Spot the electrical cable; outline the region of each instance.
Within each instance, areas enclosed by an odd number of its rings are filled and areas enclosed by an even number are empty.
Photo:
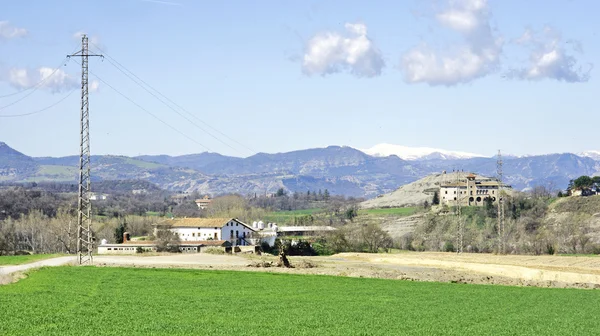
[[[101,82],[130,102],[135,105],[140,109],[154,118],[166,126],[170,128],[186,138],[204,148],[208,151],[212,151],[208,147],[197,141],[173,126],[164,121],[154,114],[143,107],[123,93],[107,82],[90,70],[87,70]],[[80,64],[78,61],[74,60],[74,62]]]
[[[195,123],[185,116],[183,115],[166,102],[160,98],[155,94],[139,83],[140,82],[142,83],[162,97],[167,101],[184,112],[196,119],[219,134],[254,154],[257,152],[220,131],[193,114],[166,96],[149,84],[108,54],[98,46],[92,42],[89,42],[93,45],[106,57],[110,64],[125,75],[131,80],[172,110],[179,115],[190,122],[190,123],[225,145],[234,150],[239,152],[237,149],[226,143]],[[131,77],[135,77],[135,79]]]
[[[60,68],[61,67],[58,67],[54,69],[54,70],[50,75],[45,77],[42,81],[38,83],[38,86],[35,86],[32,91],[28,93],[20,98],[6,105],[0,107],[0,110],[2,110],[9,107],[14,105],[22,101],[33,94],[34,93],[41,87],[41,84],[45,83],[48,79],[54,75]],[[61,63],[61,64],[65,62],[67,59],[66,57]]]
[[[45,111],[61,103],[73,94],[76,90],[77,89],[72,89],[68,94],[53,104],[46,107],[40,110],[35,111],[27,113],[8,115],[1,115],[0,113],[0,118],[6,118],[21,117],[28,116],[40,113]]]

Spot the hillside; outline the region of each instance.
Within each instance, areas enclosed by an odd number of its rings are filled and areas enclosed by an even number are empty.
[[[393,192],[379,196],[375,198],[361,203],[361,207],[366,209],[371,208],[398,207],[421,206],[426,201],[431,202],[434,194],[442,183],[455,181],[458,179],[465,179],[469,173],[465,172],[453,172],[451,173],[430,175],[411,183],[402,186]],[[481,179],[485,177],[477,175],[475,179]]]
[[[353,148],[345,146],[330,146],[273,154],[261,153],[245,158],[225,156],[217,153],[202,153],[178,156],[158,155],[146,155],[134,157],[107,155],[95,155],[91,157],[93,181],[112,180],[144,180],[156,184],[161,188],[173,191],[196,191],[214,195],[226,193],[257,194],[273,193],[282,188],[289,192],[302,192],[328,189],[330,193],[369,198],[392,192],[403,185],[442,171],[460,170],[478,172],[485,176],[494,176],[496,172],[496,159],[479,157],[455,159],[457,155],[431,153],[418,159],[404,160],[395,155],[383,156],[372,156]],[[567,153],[521,157],[505,157],[504,162],[505,181],[517,190],[543,185],[552,189],[566,187],[569,180],[584,175],[593,175],[600,172],[600,163],[589,156],[583,157]],[[32,158],[1,142],[0,149],[0,181],[13,182],[75,182],[77,177],[78,156]],[[421,195],[418,201],[425,200]]]
[[[3,142],[0,142],[0,181],[8,181],[25,178],[34,173],[38,169],[38,165],[31,157],[27,156],[20,152],[13,149]]]

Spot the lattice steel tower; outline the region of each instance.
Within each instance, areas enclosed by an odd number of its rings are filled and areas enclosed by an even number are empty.
[[[504,209],[505,197],[503,190],[503,164],[501,152],[502,151],[498,150],[497,161],[497,176],[499,185],[498,192],[498,212],[497,216],[498,222],[498,230],[499,242],[498,251],[501,255],[505,253],[505,213]]]
[[[82,37],[82,42],[81,50],[66,57],[81,57],[81,65],[82,69],[81,82],[81,100],[80,123],[80,149],[79,172],[78,201],[77,249],[78,259],[79,264],[93,263],[92,254],[94,247],[94,239],[91,224],[91,203],[90,198],[91,194],[90,163],[90,150],[89,119],[88,60],[90,56],[97,56],[101,57],[103,55],[89,54],[88,45],[88,37],[84,34]]]

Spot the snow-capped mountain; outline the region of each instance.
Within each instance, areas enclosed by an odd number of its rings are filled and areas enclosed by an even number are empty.
[[[450,151],[441,149],[425,147],[412,147],[390,144],[383,143],[374,146],[368,149],[359,149],[363,152],[369,155],[379,157],[386,157],[391,155],[395,155],[405,160],[426,160],[441,159],[445,160],[454,159],[465,159],[479,157],[487,157],[479,154],[455,151]]]
[[[583,157],[588,157],[594,160],[599,161],[600,161],[600,151],[594,150],[588,150],[590,151],[586,151],[576,154],[577,155]]]

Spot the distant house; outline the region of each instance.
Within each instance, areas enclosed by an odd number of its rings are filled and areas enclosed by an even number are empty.
[[[596,195],[598,194],[600,190],[599,190],[595,188],[576,188],[578,189],[573,189],[570,191],[570,195],[573,196],[589,196]]]
[[[196,205],[201,209],[205,209],[210,205],[211,201],[210,197],[206,195],[201,199],[199,199],[195,200]]]
[[[235,218],[175,218],[166,220],[155,225],[155,236],[158,229],[167,229],[178,235],[182,243],[189,241],[221,240],[230,242],[233,246],[242,245],[250,245],[247,239],[256,231],[247,224]]]
[[[107,194],[91,193],[89,197],[89,200],[105,200],[107,199],[109,195]]]

